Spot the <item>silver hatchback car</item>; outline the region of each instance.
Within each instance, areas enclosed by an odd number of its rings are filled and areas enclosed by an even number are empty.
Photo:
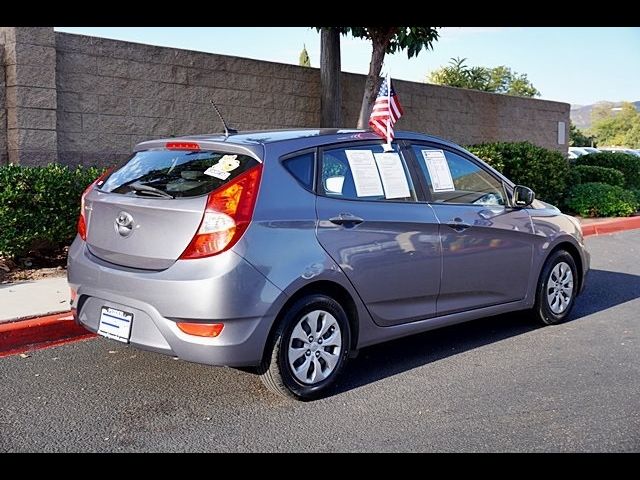
[[[92,184],[83,194],[77,236],[69,252],[68,272],[74,316],[87,329],[133,346],[205,364],[255,368],[269,389],[286,396],[307,400],[321,395],[335,380],[349,356],[362,347],[427,330],[510,311],[525,310],[547,325],[564,321],[583,286],[590,263],[578,221],[536,198],[529,188],[516,185],[463,148],[439,138],[399,131],[390,151],[374,133],[359,130],[305,129],[194,136],[140,142],[131,157]]]

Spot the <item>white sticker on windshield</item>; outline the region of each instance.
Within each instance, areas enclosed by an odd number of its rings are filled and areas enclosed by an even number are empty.
[[[374,153],[375,160],[381,177],[385,193],[386,199],[403,198],[410,197],[409,187],[404,169],[399,154],[395,152],[389,153]]]
[[[358,197],[376,196],[380,196],[384,195],[383,189],[372,150],[346,150],[345,152],[350,166],[356,191]]]
[[[421,150],[425,161],[431,181],[433,191],[436,192],[455,191],[455,187],[447,161],[444,152],[441,150]]]
[[[228,154],[221,157],[216,164],[213,165],[203,172],[205,174],[222,180],[226,180],[229,177],[231,172],[239,167],[240,163],[237,159],[237,155],[230,155]]]
[[[222,180],[226,180],[231,174],[228,172],[221,169],[218,164],[216,164],[206,169],[203,173],[206,175],[214,177]]]
[[[221,170],[226,172],[230,172],[234,170],[240,166],[240,162],[237,159],[237,155],[225,155],[219,159],[217,164]]]

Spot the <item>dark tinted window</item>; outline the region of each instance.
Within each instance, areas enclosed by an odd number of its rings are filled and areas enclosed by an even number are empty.
[[[486,205],[505,205],[505,200],[504,190],[501,182],[481,167],[470,160],[450,151],[426,146],[415,145],[413,148],[421,169],[426,178],[433,202]]]
[[[323,151],[322,158],[319,192],[328,197],[363,200],[416,201],[416,196],[414,187],[404,160],[397,145],[393,144],[394,152],[384,152],[382,145],[375,145],[369,144],[332,149]]]
[[[314,164],[314,154],[311,152],[294,157],[283,160],[283,164],[288,171],[301,183],[308,189],[312,189]]]
[[[190,197],[206,194],[222,186],[258,163],[254,158],[245,155],[211,151],[188,151],[150,150],[135,153],[130,159],[112,173],[100,187],[102,191],[123,194],[164,197]]]

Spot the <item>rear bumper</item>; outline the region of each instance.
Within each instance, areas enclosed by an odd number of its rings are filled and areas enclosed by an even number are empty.
[[[98,329],[101,306],[106,306],[132,313],[134,317],[131,330],[130,342],[132,346],[178,357],[184,360],[213,365],[240,366],[257,365],[261,360],[268,334],[279,305],[284,303],[284,294],[243,258],[232,251],[204,259],[178,261],[164,271],[144,271],[116,266],[100,260],[89,252],[84,242],[76,238],[69,251],[68,276],[70,286],[77,291],[77,297],[72,305],[78,322],[95,333]],[[223,322],[225,327],[217,338],[206,338],[186,334],[177,328],[176,321]]]

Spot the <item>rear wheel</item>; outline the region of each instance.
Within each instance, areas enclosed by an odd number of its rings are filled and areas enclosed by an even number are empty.
[[[344,309],[333,299],[325,295],[315,294],[298,299],[285,313],[276,331],[270,347],[260,368],[261,379],[267,388],[278,395],[305,400],[316,398],[322,395],[333,383],[344,365],[349,351],[350,339],[350,328]]]
[[[558,250],[547,259],[539,279],[536,294],[536,301],[533,312],[536,319],[547,325],[558,324],[567,318],[573,306],[578,286],[578,278],[576,264],[571,254],[564,250]]]

